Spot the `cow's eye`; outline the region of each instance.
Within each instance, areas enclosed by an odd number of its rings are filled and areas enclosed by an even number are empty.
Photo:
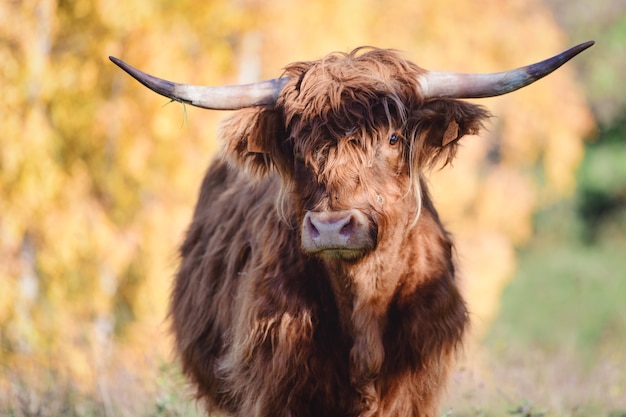
[[[304,160],[304,155],[298,150],[297,149],[294,153],[294,162],[298,165],[304,165],[305,161]]]
[[[393,133],[395,134],[391,134],[389,138],[389,144],[392,145],[396,145],[399,139],[397,135],[397,134]]]

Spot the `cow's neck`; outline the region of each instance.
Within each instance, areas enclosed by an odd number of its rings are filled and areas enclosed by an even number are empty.
[[[385,355],[383,343],[383,335],[387,326],[389,310],[393,303],[402,302],[403,295],[410,293],[428,277],[433,277],[432,269],[444,268],[444,265],[433,265],[432,261],[451,262],[444,257],[430,252],[430,246],[423,244],[427,241],[446,239],[447,237],[434,212],[425,211],[417,224],[414,228],[402,225],[393,230],[384,241],[379,242],[377,249],[357,262],[351,263],[328,259],[325,263],[328,269],[339,312],[339,319],[344,330],[351,336],[353,343],[350,353],[350,370],[352,383],[361,395],[361,405],[374,413],[378,405],[378,397],[375,387],[375,382],[380,372]]]
[[[390,305],[405,291],[407,286],[416,286],[429,275],[431,253],[420,252],[420,241],[424,240],[424,233],[441,233],[438,228],[425,227],[437,220],[426,211],[416,226],[412,228],[405,224],[399,225],[389,232],[385,238],[380,240],[376,249],[357,261],[348,263],[338,259],[327,259],[323,261],[327,270],[340,314],[340,321],[346,333],[356,336],[372,319],[384,325]]]

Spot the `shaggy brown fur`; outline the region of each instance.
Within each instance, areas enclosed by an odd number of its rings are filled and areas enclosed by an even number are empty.
[[[181,250],[182,259],[171,300],[173,328],[185,373],[191,377],[209,410],[221,410],[236,416],[436,416],[440,392],[468,322],[467,311],[455,281],[452,241],[442,226],[420,173],[438,162],[447,163],[454,155],[458,138],[477,132],[488,113],[476,105],[454,100],[423,100],[417,78],[424,71],[390,50],[366,49],[287,66],[285,75],[290,78],[275,107],[240,110],[222,128],[225,148],[206,174],[192,222]],[[307,211],[356,210],[366,215],[374,244],[355,259],[305,253],[300,246],[302,221]]]

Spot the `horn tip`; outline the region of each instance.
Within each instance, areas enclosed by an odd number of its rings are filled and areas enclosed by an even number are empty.
[[[577,45],[572,47],[561,54],[560,55],[565,58],[565,62],[589,48],[595,44],[595,40],[589,40],[589,41],[581,43]]]
[[[585,42],[584,42],[576,46],[576,48],[579,48],[581,52],[582,51],[586,49],[587,49],[595,44],[595,42],[594,40],[590,40]]]
[[[131,72],[133,68],[128,64],[122,60],[113,56],[109,56],[109,60],[119,67],[120,68],[132,75],[132,72]]]

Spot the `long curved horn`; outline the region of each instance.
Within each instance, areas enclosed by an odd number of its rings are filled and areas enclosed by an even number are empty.
[[[589,41],[573,47],[553,57],[535,64],[504,72],[481,74],[470,74],[432,71],[427,73],[419,79],[422,95],[426,98],[481,98],[497,96],[511,92],[526,86],[549,74],[578,54],[593,45],[595,41]]]
[[[274,105],[288,78],[279,78],[250,84],[230,86],[210,87],[176,83],[155,77],[137,69],[117,58],[110,56],[109,59],[145,86],[157,93],[177,101],[208,109],[223,110],[235,110],[248,107],[267,105]]]

